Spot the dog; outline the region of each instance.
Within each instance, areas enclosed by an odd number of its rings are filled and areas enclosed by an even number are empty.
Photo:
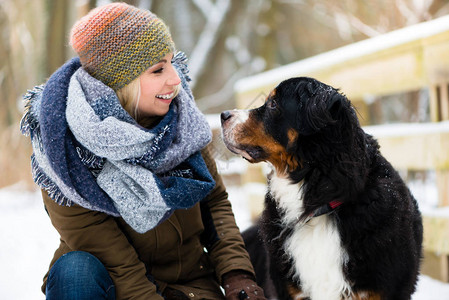
[[[278,299],[339,300],[347,299],[360,300],[409,300],[415,290],[422,253],[422,219],[415,199],[395,169],[381,154],[376,140],[364,132],[359,123],[356,110],[346,96],[337,89],[312,78],[299,77],[285,80],[272,90],[261,107],[249,110],[230,110],[221,113],[222,137],[227,148],[252,163],[265,161],[272,165],[272,171],[268,176],[268,189],[262,214],[256,229],[252,228],[243,234],[255,267],[258,282],[263,286],[273,285]]]

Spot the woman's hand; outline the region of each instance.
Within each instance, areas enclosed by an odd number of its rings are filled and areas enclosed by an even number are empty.
[[[257,284],[254,277],[250,274],[246,272],[242,271],[231,271],[223,275],[223,286],[225,290],[225,295],[227,300],[242,300],[246,299],[251,300],[266,300],[263,290]]]

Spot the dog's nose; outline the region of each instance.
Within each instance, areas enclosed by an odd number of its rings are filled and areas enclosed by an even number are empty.
[[[226,121],[232,117],[232,112],[228,110],[227,111],[223,111],[221,114],[221,122],[222,124],[226,122]]]

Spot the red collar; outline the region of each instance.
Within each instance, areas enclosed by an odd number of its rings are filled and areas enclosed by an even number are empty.
[[[315,211],[310,214],[310,218],[311,218],[331,213],[333,211],[341,205],[343,204],[343,202],[336,200],[334,200],[317,208]]]
[[[320,216],[325,214],[329,214],[333,212],[336,209],[344,203],[338,200],[334,200],[330,202],[319,207],[310,214],[305,219],[301,220],[298,217],[298,222],[295,224],[299,224],[301,227],[307,224],[312,218]]]

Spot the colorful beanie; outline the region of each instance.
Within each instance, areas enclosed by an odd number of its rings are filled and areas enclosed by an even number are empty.
[[[71,46],[79,56],[83,67],[90,75],[107,85],[116,91],[123,87],[139,76],[147,69],[158,62],[167,54],[176,50],[168,29],[162,20],[148,10],[139,9],[125,3],[112,3],[94,9],[72,26],[70,42]]]

